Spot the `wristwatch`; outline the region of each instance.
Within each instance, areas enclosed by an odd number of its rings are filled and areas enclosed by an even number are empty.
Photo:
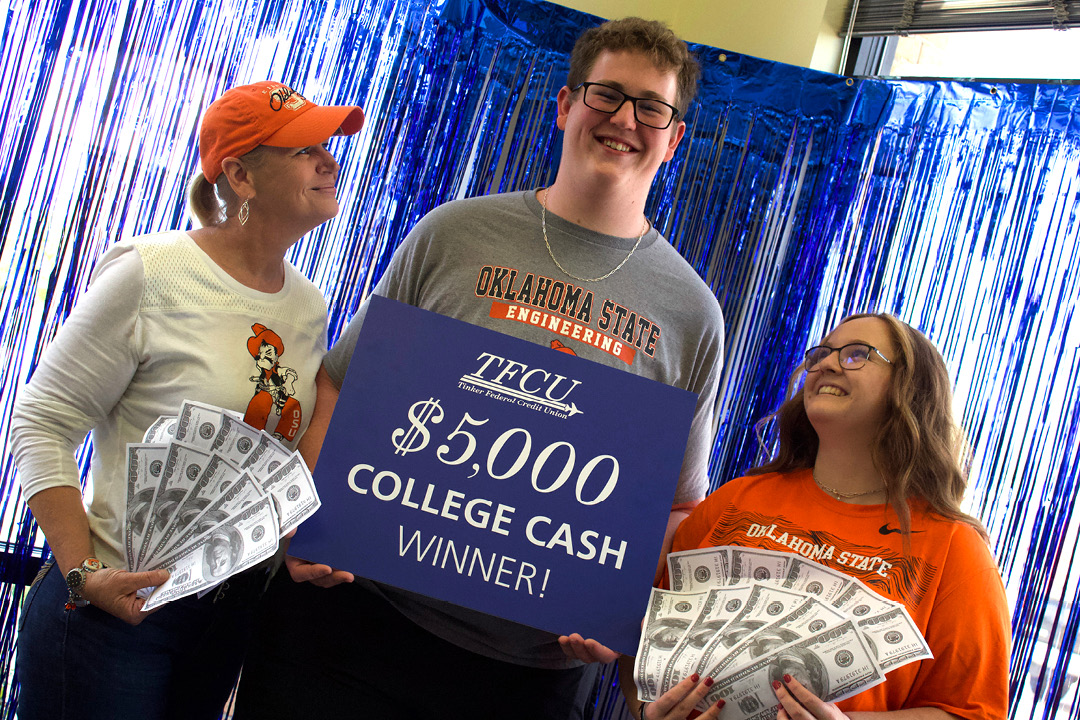
[[[105,567],[103,563],[93,556],[84,560],[81,565],[72,569],[66,574],[65,579],[69,592],[69,597],[65,606],[65,610],[71,610],[77,607],[85,606],[89,603],[81,597],[81,592],[85,586],[88,575]]]

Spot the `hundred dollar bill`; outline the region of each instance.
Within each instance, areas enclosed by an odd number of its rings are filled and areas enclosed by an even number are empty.
[[[165,445],[142,443],[129,443],[127,447],[127,473],[125,519],[124,530],[127,567],[128,571],[135,571],[136,564],[154,507],[154,499],[165,464],[168,449]]]
[[[709,643],[746,604],[753,590],[750,586],[736,587],[714,588],[708,591],[701,609],[685,635],[673,650],[663,672],[658,690],[657,696],[662,695],[684,678],[694,673],[698,666],[702,652]]]
[[[659,695],[659,684],[662,678],[663,671],[672,652],[685,635],[704,604],[708,592],[690,593],[673,592],[654,588],[651,592],[645,626],[641,636],[635,661],[634,674],[640,698],[646,701],[655,700]]]
[[[908,663],[926,659],[932,659],[933,655],[921,633],[904,607],[898,606],[883,613],[857,620],[856,624],[883,674]]]
[[[671,590],[682,592],[696,592],[705,591],[730,584],[730,565],[729,548],[724,546],[669,553],[667,560]]]
[[[313,514],[322,505],[313,480],[303,459],[297,452],[289,460],[261,482],[262,488],[273,497],[281,525],[278,535],[283,536]]]
[[[710,672],[726,654],[748,636],[791,612],[804,603],[808,596],[804,594],[755,583],[748,598],[741,608],[720,631],[715,634],[701,652],[696,672],[704,678],[706,674],[718,677]]]
[[[168,446],[165,462],[154,497],[150,523],[146,530],[135,564],[136,569],[141,569],[148,558],[150,550],[156,547],[159,540],[170,526],[178,508],[209,462],[212,456],[190,447],[171,442]]]
[[[730,669],[748,664],[757,658],[767,655],[785,645],[820,632],[829,627],[838,625],[848,619],[844,614],[832,608],[813,597],[809,597],[801,604],[790,612],[773,622],[760,628],[737,643],[708,670],[708,675],[715,679]]]
[[[854,581],[851,577],[843,573],[824,566],[818,563],[794,557],[781,587],[807,593],[816,597],[827,603],[831,603],[845,591]]]
[[[183,504],[178,515],[178,522],[171,524],[158,544],[156,554],[147,560],[146,565],[151,570],[160,565],[162,559],[180,552],[211,528],[264,499],[270,500],[272,508],[273,503],[253,478],[246,472],[240,475],[223,494],[213,498],[211,503],[196,515],[197,504]]]
[[[242,466],[258,445],[261,439],[260,432],[227,414],[223,416],[221,427],[210,445],[210,451],[219,454],[238,468]]]
[[[215,500],[223,496],[232,485],[240,480],[242,473],[222,457],[216,454],[212,454],[201,474],[182,500],[168,526],[145,555],[147,561],[164,557],[169,547],[176,537],[183,534]]]
[[[265,497],[238,514],[210,528],[189,545],[160,563],[153,569],[164,568],[170,572],[170,578],[152,592],[142,610],[147,611],[166,603],[186,596],[213,585],[260,562],[273,555],[278,546],[277,521],[270,497]]]
[[[143,439],[143,443],[157,443],[164,444],[174,439],[177,422],[177,416],[161,416],[145,431]]]
[[[832,601],[832,605],[849,616],[857,619],[883,613],[890,609],[900,607],[900,603],[884,598],[864,585],[861,581],[853,578],[853,582],[839,595]]]
[[[241,466],[242,470],[248,470],[253,476],[261,478],[270,475],[291,458],[293,453],[266,432],[260,430],[260,439],[255,448]]]
[[[816,695],[827,702],[839,701],[884,681],[884,676],[877,667],[853,621],[847,620],[841,624],[790,644],[720,678],[697,707],[703,711],[722,697],[725,701],[724,720],[775,720],[779,704],[772,689],[773,681],[782,681],[785,674],[791,675]]]
[[[791,564],[796,557],[788,553],[731,546],[729,550],[730,554],[730,581],[732,585],[743,584],[749,584],[754,582],[771,584],[778,587],[784,582]]]
[[[194,401],[186,400],[181,404],[175,435],[175,440],[205,452],[209,452],[216,437],[221,429],[225,416],[221,408]]]

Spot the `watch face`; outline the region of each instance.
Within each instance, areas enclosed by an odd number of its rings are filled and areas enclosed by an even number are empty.
[[[82,564],[83,569],[89,572],[96,572],[104,567],[100,560],[93,558],[87,558]]]
[[[85,573],[81,567],[72,569],[66,576],[66,583],[69,588],[76,591],[81,590],[85,583]]]

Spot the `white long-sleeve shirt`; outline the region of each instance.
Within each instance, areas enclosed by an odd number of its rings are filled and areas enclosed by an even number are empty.
[[[173,231],[117,243],[100,259],[88,288],[46,351],[30,382],[20,391],[13,414],[11,444],[25,498],[52,486],[80,486],[74,452],[91,430],[94,445],[87,513],[97,556],[108,565],[124,567],[123,531],[126,497],[127,443],[140,442],[147,427],[161,415],[175,415],[186,398],[246,413],[250,406],[271,407],[265,430],[279,433],[280,405],[292,396],[299,405],[300,425],[291,446],[307,426],[315,401],[315,377],[326,349],[326,304],[319,290],[287,262],[284,285],[278,293],[262,293],[240,284],[212,261],[185,232]],[[257,352],[265,342],[274,352],[263,349],[262,367],[257,365]]]

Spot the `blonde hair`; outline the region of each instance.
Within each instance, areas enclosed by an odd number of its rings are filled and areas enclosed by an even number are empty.
[[[220,174],[216,182],[212,184],[206,178],[201,171],[194,176],[189,184],[187,198],[190,212],[203,228],[221,224],[238,212],[242,202],[231,186],[224,172]],[[259,146],[239,158],[249,171],[257,171],[265,159],[264,146]]]
[[[874,439],[872,454],[874,464],[885,480],[888,501],[897,514],[906,545],[910,534],[909,500],[917,499],[926,503],[932,512],[944,518],[970,524],[986,539],[987,533],[981,522],[960,509],[967,482],[969,448],[953,414],[951,382],[944,360],[934,345],[919,331],[888,313],[850,315],[839,324],[865,317],[880,319],[887,325],[898,352],[896,358],[890,358],[894,372],[887,402],[886,418]],[[746,471],[751,475],[813,467],[818,449],[818,437],[806,414],[802,388],[761,423],[776,419],[778,447],[775,457],[769,462]],[[792,376],[792,382],[802,370],[801,365]]]

